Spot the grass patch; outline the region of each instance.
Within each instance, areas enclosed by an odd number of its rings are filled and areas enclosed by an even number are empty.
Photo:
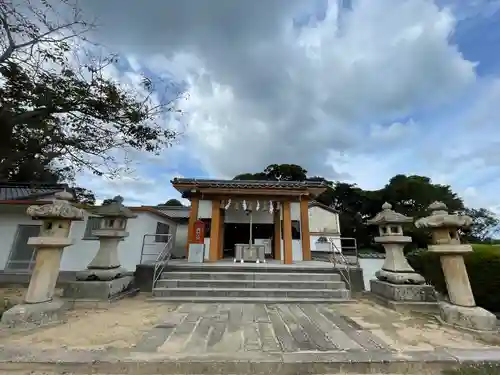
[[[485,364],[484,365],[466,366],[456,370],[447,370],[443,371],[443,375],[500,375],[500,365],[496,364],[493,365]]]

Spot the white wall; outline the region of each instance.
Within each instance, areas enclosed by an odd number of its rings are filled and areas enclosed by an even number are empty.
[[[318,235],[311,235],[310,237],[310,241],[311,251],[326,252],[330,251],[321,247],[318,247],[317,242],[317,240],[322,236]],[[341,245],[341,240],[339,235],[335,235],[337,236],[326,236],[328,240],[332,237],[333,238],[333,242],[336,248],[335,250],[336,252],[336,249],[342,250]]]
[[[291,220],[296,220],[300,221],[300,203],[298,202],[291,202],[290,204]]]
[[[375,273],[382,268],[385,259],[375,258],[359,258],[359,263],[361,268],[362,268],[365,287],[365,290],[370,291],[370,280],[376,278]]]
[[[320,207],[314,206],[309,208],[309,224],[310,232],[323,232],[340,233],[339,221],[337,213],[333,213]]]
[[[211,218],[212,212],[212,201],[210,200],[201,200],[199,201],[198,214],[198,219],[202,219]]]
[[[171,233],[174,234],[173,240],[175,244],[176,223],[164,218],[149,212],[138,212],[138,218],[128,220],[127,229],[129,236],[119,244],[119,255],[122,266],[130,271],[134,271],[136,266],[140,261],[143,238],[144,234],[155,234],[156,230],[157,222],[161,222],[169,224]],[[74,244],[64,250],[61,262],[61,271],[76,271],[85,269],[97,252],[99,245],[99,240],[83,240],[88,214],[85,214],[85,221],[73,222],[70,233],[70,238],[74,239]],[[0,268],[4,270],[12,247],[17,230],[17,225],[26,225],[41,224],[41,222],[33,220],[23,213],[4,213],[0,214],[0,237],[4,245],[0,249]],[[162,250],[165,245],[164,243],[154,243],[154,237],[149,237],[145,252],[158,254]],[[149,256],[149,259],[156,259],[156,256]]]
[[[186,248],[188,239],[188,225],[186,224],[177,224],[177,226],[175,234],[175,239],[173,252],[172,254],[178,257],[183,256],[187,256],[187,252]]]
[[[250,219],[248,215],[246,215],[244,211],[240,206],[239,210],[235,210],[233,206],[232,206],[225,211],[225,215],[224,222],[227,223],[249,223]],[[252,222],[256,224],[273,224],[273,214],[269,213],[269,211],[252,211]]]

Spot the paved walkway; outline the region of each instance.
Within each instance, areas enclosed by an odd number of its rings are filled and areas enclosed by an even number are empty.
[[[398,352],[403,351],[432,351],[439,348],[480,349],[489,347],[470,336],[451,329],[440,327],[438,323],[422,318],[405,316],[388,310],[366,304],[319,305],[309,304],[183,304],[165,317],[163,321],[142,338],[133,350],[140,352],[154,352],[191,355],[200,353],[277,352],[291,353],[300,352],[361,351],[359,352],[376,351]]]
[[[182,353],[190,354],[201,353],[267,352],[329,351],[336,350],[390,350],[389,346],[380,338],[366,330],[347,316],[338,313],[326,307],[309,304],[300,305],[292,304],[265,305],[261,304],[222,304],[218,305],[202,304],[185,304],[165,318],[164,322],[153,329],[137,344],[134,351],[145,352]]]

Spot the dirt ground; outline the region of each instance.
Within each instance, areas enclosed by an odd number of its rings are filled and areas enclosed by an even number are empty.
[[[102,349],[107,347],[124,348],[130,348],[139,340],[141,336],[164,318],[170,309],[174,309],[177,305],[150,303],[146,301],[144,295],[129,299],[125,299],[109,305],[109,307],[100,309],[92,308],[82,308],[67,312],[67,322],[56,326],[40,329],[27,333],[19,333],[0,338],[0,345],[28,346],[41,349],[58,348],[85,349],[91,350]],[[17,288],[9,288],[0,290],[0,296],[4,301],[4,303],[21,302],[26,290]],[[62,291],[58,291],[59,296]]]
[[[330,310],[340,313],[348,317],[362,328],[380,339],[392,348],[399,351],[432,350],[437,347],[463,349],[481,349],[495,346],[487,344],[470,334],[441,324],[435,319],[428,316],[417,314],[412,315],[399,313],[376,304],[368,300],[363,300],[359,303],[331,306]]]

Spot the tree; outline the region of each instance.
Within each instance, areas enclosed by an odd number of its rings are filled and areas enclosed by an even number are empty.
[[[299,166],[294,164],[271,164],[264,169],[264,171],[256,173],[246,173],[240,174],[234,177],[233,180],[255,180],[278,181],[305,181],[307,178],[307,170],[306,170]]]
[[[9,180],[21,165],[37,158],[45,158],[49,161],[57,160],[51,169],[89,170],[98,175],[106,173],[112,177],[121,170],[120,162],[114,155],[116,150],[125,149],[150,152],[158,152],[176,140],[177,133],[164,127],[165,117],[174,110],[174,102],[165,97],[157,101],[153,81],[145,77],[140,88],[126,89],[105,75],[105,69],[118,61],[115,55],[103,57],[81,49],[77,45],[89,45],[84,35],[95,26],[86,20],[77,4],[79,0],[3,0],[0,4],[0,90],[0,179]]]
[[[474,208],[465,208],[463,213],[471,217],[473,221],[473,224],[470,230],[465,233],[466,239],[470,242],[482,242],[491,241],[492,237],[498,232],[500,224],[500,219],[491,211],[487,209],[483,208],[476,209]]]
[[[261,172],[259,173],[246,173],[238,175],[233,178],[233,180],[248,180],[268,180],[268,177],[265,173]]]
[[[183,207],[183,205],[179,200],[175,199],[168,199],[164,204],[164,206],[179,207]]]
[[[448,208],[451,212],[464,210],[464,205],[462,199],[455,194],[449,185],[433,184],[430,178],[422,176],[415,176],[397,175],[390,179],[389,183],[382,189],[381,194],[383,201],[387,201],[393,205],[393,209],[410,217],[419,218],[430,214],[428,209],[429,205],[435,201],[440,201],[446,204]],[[425,247],[429,242],[429,232],[409,225],[406,230],[407,234],[413,237],[413,245],[417,247]]]
[[[306,170],[299,166],[294,164],[271,164],[265,168],[264,173],[268,178],[269,180],[282,181],[305,181],[307,178],[307,170]]]
[[[46,158],[35,158],[30,160],[26,160],[21,164],[9,175],[9,179],[4,181],[9,182],[26,183],[57,184],[65,180],[72,180],[67,176],[70,172],[68,169],[60,168],[56,171],[52,170]],[[81,187],[74,187],[73,190],[75,195],[74,200],[79,203],[91,205],[95,204],[96,199],[94,193],[91,191]]]
[[[93,192],[84,188],[76,187],[77,188],[73,188],[75,195],[75,201],[82,204],[90,205],[94,205],[96,201],[96,200],[95,196]]]

